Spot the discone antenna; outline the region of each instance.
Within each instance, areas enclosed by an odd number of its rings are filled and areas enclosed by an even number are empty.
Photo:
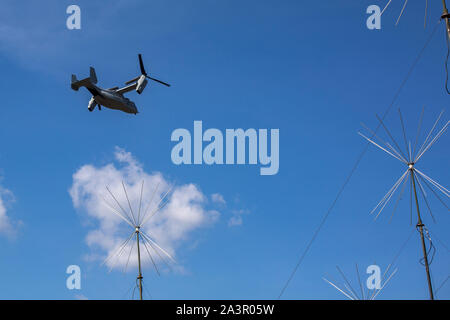
[[[426,205],[431,218],[436,221],[428,201],[428,196],[427,189],[443,204],[448,212],[448,207],[445,201],[450,195],[449,190],[417,168],[417,164],[423,157],[446,131],[450,121],[445,122],[440,130],[436,130],[444,112],[442,110],[422,144],[417,150],[418,141],[422,125],[423,109],[421,114],[415,142],[413,148],[411,141],[408,141],[401,111],[399,110],[399,115],[404,143],[404,148],[402,149],[387,127],[381,119],[377,117],[389,139],[392,144],[383,140],[376,135],[369,129],[371,136],[370,138],[363,134],[359,133],[365,139],[378,148],[404,164],[406,169],[384,196],[373,209],[370,214],[376,213],[375,220],[379,217],[398,189],[400,189],[399,197],[396,202],[391,217],[392,218],[399,201],[403,196],[405,187],[407,186],[409,181],[410,188],[411,220],[412,218],[412,204],[415,203],[418,218],[416,227],[420,234],[424,257],[423,259],[426,269],[430,298],[434,299],[429,269],[428,255],[429,251],[426,246],[424,233],[428,232],[423,222],[420,211],[418,193],[420,193]],[[430,249],[432,245],[431,238],[430,241]],[[444,200],[441,198],[443,194]]]
[[[122,188],[126,201],[125,206],[121,203],[108,186],[106,188],[110,199],[104,198],[104,203],[115,215],[119,217],[132,228],[132,232],[125,241],[116,247],[103,263],[108,265],[110,272],[120,260],[125,259],[124,273],[126,271],[136,244],[136,257],[138,264],[137,288],[139,292],[140,301],[143,299],[143,280],[141,258],[142,243],[149,260],[159,276],[160,272],[157,266],[157,261],[154,257],[156,253],[159,259],[170,268],[170,263],[176,263],[175,259],[157,243],[155,239],[143,231],[142,227],[158,212],[169,202],[169,195],[172,189],[171,187],[163,193],[156,205],[154,203],[155,196],[158,192],[159,183],[152,192],[152,196],[143,211],[143,203],[144,181],[141,183],[138,206],[133,209],[133,205],[128,193],[125,183],[122,181]]]

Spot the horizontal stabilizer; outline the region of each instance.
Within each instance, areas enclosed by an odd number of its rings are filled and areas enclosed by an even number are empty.
[[[72,74],[71,81],[71,88],[77,92],[80,87],[84,86],[89,89],[92,89],[96,87],[93,85],[97,83],[97,78],[95,70],[93,67],[90,67],[90,76],[87,78],[80,80],[77,79],[76,75]]]
[[[86,87],[91,86],[91,82],[90,78],[86,78],[81,80],[77,80],[76,76],[74,75],[72,75],[72,77],[71,88],[77,92],[80,87],[84,86]]]

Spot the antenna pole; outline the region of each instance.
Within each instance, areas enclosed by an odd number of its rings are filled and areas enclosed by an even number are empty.
[[[440,17],[443,19],[445,19],[446,23],[447,35],[448,33],[449,41],[450,39],[450,16],[446,5],[446,1],[444,0],[442,0],[443,6],[443,15]]]
[[[414,172],[414,164],[410,164],[410,168],[411,176],[413,187],[414,194],[418,217],[418,221],[416,227],[418,227],[420,233],[423,252],[425,268],[426,268],[427,279],[430,298],[430,300],[434,300],[434,296],[432,286],[429,267],[428,257],[425,243],[423,229],[424,225],[421,219],[420,211],[419,209],[419,205],[416,188]]]
[[[136,237],[137,243],[138,261],[138,267],[139,273],[137,279],[139,282],[139,288],[140,300],[143,300],[143,294],[142,296],[143,291],[142,284],[142,280],[143,278],[141,270],[141,264],[140,251],[139,240],[140,228],[138,227],[136,227]]]

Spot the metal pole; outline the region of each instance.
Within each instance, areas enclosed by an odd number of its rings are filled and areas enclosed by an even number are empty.
[[[447,33],[449,38],[450,41],[450,16],[446,5],[446,1],[444,0],[442,0],[443,6],[443,14],[441,18],[446,20],[446,24]]]
[[[139,273],[137,279],[139,282],[139,286],[140,300],[143,300],[143,294],[142,296],[143,291],[142,284],[143,275],[142,277],[141,266],[140,250],[139,241],[139,227],[136,227],[136,235],[137,243],[138,261],[138,265]]]
[[[416,205],[418,217],[418,222],[416,226],[420,229],[419,230],[421,238],[422,248],[423,250],[424,262],[426,270],[428,286],[430,298],[430,300],[434,300],[434,296],[432,286],[430,274],[429,265],[426,247],[424,237],[423,229],[424,225],[421,219],[417,194],[415,180],[414,172],[414,168],[410,165],[411,179],[412,179],[414,194]]]

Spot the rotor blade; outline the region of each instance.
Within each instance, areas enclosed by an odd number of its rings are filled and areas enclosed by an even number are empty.
[[[146,76],[147,78],[160,83],[168,87],[170,87],[170,84],[164,82],[160,80],[153,78],[149,76]]]
[[[147,74],[145,70],[142,58],[142,55],[140,54],[138,54],[139,61],[141,73],[144,75],[148,75]]]

